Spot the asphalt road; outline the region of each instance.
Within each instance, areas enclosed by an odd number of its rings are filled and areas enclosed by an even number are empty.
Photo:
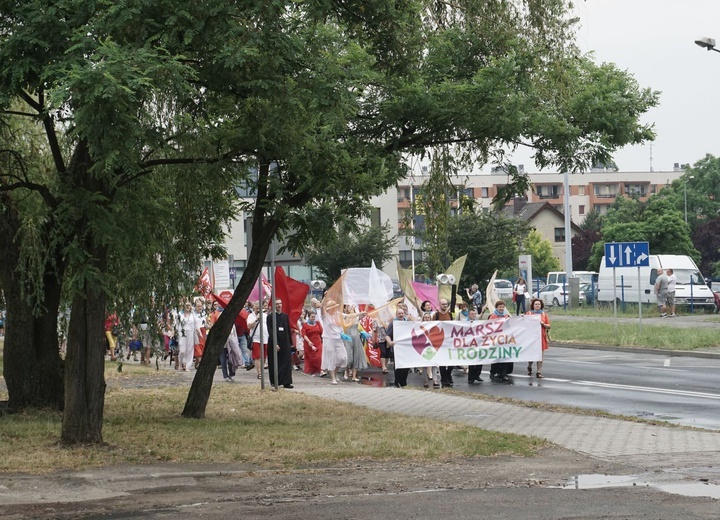
[[[455,380],[457,389],[524,400],[603,411],[615,414],[661,420],[677,424],[720,430],[720,416],[716,413],[720,402],[720,383],[717,376],[720,366],[720,360],[689,357],[673,357],[666,355],[632,353],[555,347],[547,351],[543,371],[545,377],[542,381],[526,375],[525,364],[516,364],[511,384],[491,383],[487,376],[484,383],[470,386],[463,374],[456,372]]]

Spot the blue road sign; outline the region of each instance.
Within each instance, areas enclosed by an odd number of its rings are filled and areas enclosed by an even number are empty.
[[[605,243],[605,266],[609,268],[624,267],[644,267],[649,266],[649,246],[648,242],[622,242],[620,243]]]

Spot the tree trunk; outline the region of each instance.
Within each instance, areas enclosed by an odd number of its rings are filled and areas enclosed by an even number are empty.
[[[63,363],[59,351],[57,328],[57,320],[61,289],[60,283],[48,264],[44,281],[43,310],[38,316],[33,313],[33,306],[21,292],[21,282],[17,267],[20,255],[16,240],[19,223],[10,209],[0,215],[0,242],[4,243],[0,255],[0,284],[4,289],[7,311],[6,335],[4,345],[4,367],[3,372],[9,395],[8,410],[12,412],[29,407],[37,407],[63,410]]]
[[[65,362],[65,401],[60,442],[67,445],[78,444],[101,444],[106,383],[104,377],[105,336],[104,329],[106,298],[101,282],[90,277],[84,280],[82,288],[73,296]],[[86,142],[80,142],[76,148],[68,169],[72,182],[80,189],[90,193],[108,196],[110,190],[103,178],[90,173],[92,163]],[[92,227],[88,225],[89,218],[80,217],[74,231],[81,248],[86,254],[90,272],[107,273],[108,257],[107,247],[97,243]]]
[[[261,272],[268,250],[279,227],[279,223],[271,219],[265,220],[264,211],[256,209],[253,224],[253,241],[251,250],[244,273],[228,305],[221,314],[218,320],[210,330],[206,341],[204,354],[192,383],[185,405],[182,416],[188,418],[204,418],[212,387],[213,379],[219,357],[235,320],[241,311]],[[259,202],[256,207],[260,206]]]
[[[101,290],[89,287],[81,294],[74,298],[72,305],[65,364],[65,404],[62,424],[61,441],[65,444],[99,444],[103,442],[102,433],[106,384],[104,378],[104,358],[105,354],[104,331],[104,323],[105,295]]]

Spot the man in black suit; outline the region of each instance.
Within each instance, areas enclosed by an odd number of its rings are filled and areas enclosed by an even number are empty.
[[[275,312],[268,317],[268,366],[270,383],[276,386],[282,385],[285,388],[293,388],[292,373],[292,332],[288,315],[282,312],[282,301],[278,298],[275,302]],[[277,344],[277,382],[275,379],[274,358],[272,347]]]

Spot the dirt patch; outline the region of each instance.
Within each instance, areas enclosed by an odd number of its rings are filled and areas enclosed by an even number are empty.
[[[516,489],[555,486],[580,473],[621,473],[633,470],[626,466],[591,458],[559,448],[548,448],[529,458],[508,456],[424,463],[357,461],[339,465],[308,467],[292,470],[272,471],[227,464],[134,466],[120,467],[74,473],[62,473],[43,476],[4,476],[0,499],[5,505],[0,512],[1,519],[37,518],[42,519],[89,518],[112,513],[113,517],[142,517],[150,512],[167,511],[190,506],[238,503],[248,506],[268,506],[296,501],[323,500],[366,496],[403,495],[441,490]]]

